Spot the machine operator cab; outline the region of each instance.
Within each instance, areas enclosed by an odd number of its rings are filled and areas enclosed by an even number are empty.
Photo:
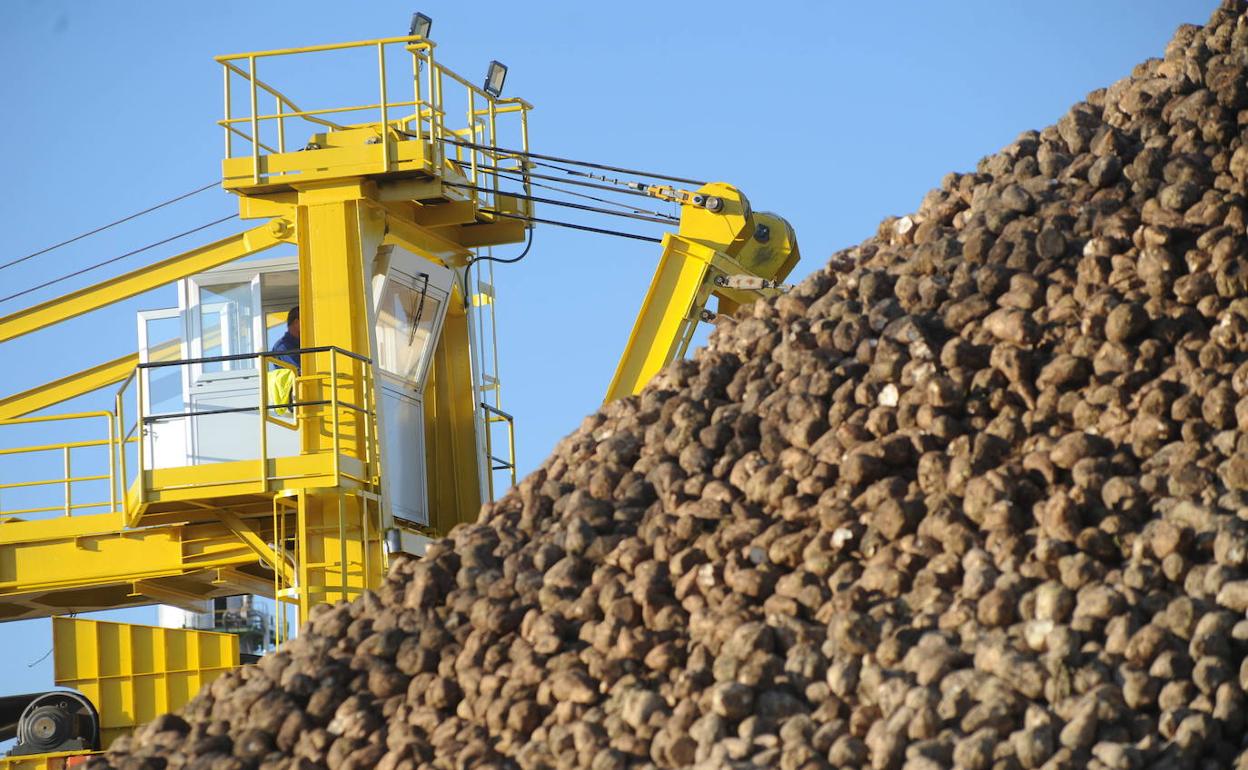
[[[260,433],[262,383],[260,354],[270,351],[285,332],[287,312],[300,302],[296,255],[234,263],[178,282],[178,307],[144,311],[137,314],[140,364],[148,364],[141,397],[144,419],[143,470],[178,468],[300,455],[302,445],[296,404],[268,403],[267,410],[278,418],[265,421],[263,447]],[[386,270],[372,278],[373,355],[370,364],[377,439],[382,464],[399,472],[381,473],[382,497],[392,517],[403,525],[430,525],[426,463],[424,396],[426,382],[456,276],[452,271],[394,247],[383,247]],[[264,366],[271,372],[277,366],[267,357]]]

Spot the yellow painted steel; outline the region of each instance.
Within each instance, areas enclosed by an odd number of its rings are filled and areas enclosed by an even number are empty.
[[[696,193],[665,187],[652,187],[647,190],[653,196],[681,203],[681,220],[678,234],[664,234],[660,260],[604,400],[608,401],[638,393],[666,364],[684,355],[711,296],[719,298],[719,312],[732,313],[742,305],[776,293],[770,286],[786,278],[800,257],[791,225],[776,215],[753,212],[743,193],[728,184],[714,183],[702,186]],[[743,276],[761,279],[759,289],[733,288],[729,279]]]
[[[158,287],[261,251],[279,243],[284,230],[281,222],[271,222],[103,282],[0,318],[0,343],[129,298]]]
[[[13,395],[0,400],[0,420],[23,416],[55,405],[106,386],[116,384],[126,379],[138,364],[138,355],[129,354]]]
[[[698,300],[715,255],[715,250],[667,233],[663,240],[663,252],[640,312],[604,400],[609,401],[638,392],[664,366],[676,357],[680,346],[698,320],[692,313],[700,311]]]
[[[17,508],[0,507],[0,522],[9,521],[18,517],[57,511],[67,517],[82,509],[97,509],[116,510],[118,501],[116,468],[112,462],[106,463],[107,472],[101,473],[77,473],[73,470],[75,450],[107,448],[111,455],[116,434],[115,415],[107,410],[35,417],[17,417],[0,420],[0,426],[45,426],[51,423],[94,423],[96,428],[103,427],[97,434],[104,437],[92,440],[64,441],[0,449],[0,457],[19,457],[24,460],[52,453],[62,462],[62,475],[58,477],[0,483],[0,490],[54,486],[63,489],[63,503],[58,505]],[[74,497],[75,485],[96,481],[107,481],[107,499],[85,502]]]
[[[230,528],[218,522],[159,525],[127,530],[122,526],[119,514],[105,513],[20,522],[4,522],[0,528],[0,621],[33,618],[68,612],[83,612],[156,603],[164,600],[151,592],[164,588],[200,599],[250,592],[250,587],[236,588],[226,584],[230,576],[217,573],[221,570],[236,570],[263,581],[265,574],[254,552]]]
[[[239,664],[239,639],[236,635],[184,629],[174,629],[55,616],[53,620],[54,677],[56,685],[76,689],[90,700],[100,715],[101,743],[105,748],[117,737],[162,714],[182,707],[204,686]]]
[[[480,484],[484,464],[489,462],[478,447],[474,426],[478,406],[472,381],[472,356],[467,314],[460,289],[456,287],[450,301],[441,336],[436,347],[425,394],[426,446],[430,524],[435,532],[444,533],[459,522],[473,521],[482,504]]]
[[[360,184],[350,183],[338,186],[316,187],[301,191],[298,218],[300,304],[304,346],[331,345],[366,357],[372,351],[367,268],[381,244],[385,218],[379,210],[362,204]],[[379,585],[384,569],[381,522],[369,523],[376,513],[366,497],[337,488],[303,490],[298,497],[297,537],[302,551],[299,565],[300,617],[305,617],[313,604],[355,598],[363,589]],[[371,460],[376,447],[365,425],[371,394],[368,365],[340,366],[335,357],[326,353],[310,356],[314,371],[330,375],[311,381],[300,377],[298,401],[332,401],[330,405],[304,408],[302,437],[304,455],[329,454],[336,459],[341,455],[367,465]],[[342,409],[339,404],[359,407]]]

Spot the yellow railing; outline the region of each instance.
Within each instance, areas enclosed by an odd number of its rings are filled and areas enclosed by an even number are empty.
[[[0,420],[0,426],[27,426],[52,423],[60,423],[99,419],[104,421],[107,427],[106,438],[81,441],[63,441],[0,449],[0,457],[18,457],[32,460],[35,456],[53,453],[61,456],[62,475],[53,478],[0,482],[0,490],[34,489],[59,486],[63,488],[63,502],[55,505],[40,505],[21,508],[5,508],[0,504],[0,521],[14,517],[60,512],[69,517],[77,510],[98,509],[116,510],[118,495],[115,454],[115,415],[106,411],[91,411],[69,414],[15,418]],[[75,475],[73,458],[75,450],[107,447],[108,458],[106,472]],[[77,484],[108,481],[108,500],[83,502],[75,500],[73,487]]]
[[[0,478],[0,492],[62,487],[63,493],[55,505],[44,499],[35,504],[5,507],[0,499],[0,523],[24,516],[57,513],[67,516],[86,510],[134,513],[133,506],[146,500],[148,493],[197,486],[192,475],[185,482],[148,489],[153,457],[149,457],[149,428],[158,422],[240,412],[260,414],[255,461],[239,462],[240,476],[225,483],[253,483],[268,490],[313,474],[276,474],[270,461],[278,458],[269,445],[268,425],[293,431],[320,430],[330,443],[333,485],[348,480],[369,491],[378,485],[379,452],[371,366],[369,359],[332,347],[307,349],[308,354],[328,354],[328,371],[297,374],[291,402],[269,403],[269,381],[278,370],[298,371],[272,353],[263,353],[141,364],[121,385],[114,397],[114,411],[96,411],[0,420],[0,428],[103,421],[103,438],[64,440],[48,439],[36,444],[0,448],[0,460],[13,457],[29,467],[27,460],[51,454],[60,456],[61,472],[45,478]],[[256,405],[227,409],[192,410],[165,414],[152,414],[145,405],[148,374],[152,369],[248,359],[256,361],[258,392]],[[75,487],[87,483],[108,484],[107,499],[84,498]],[[341,396],[345,385],[358,384],[364,400],[359,404]],[[360,472],[342,462],[344,452],[359,460]],[[96,456],[85,460],[75,455],[87,450],[97,450]],[[132,482],[135,495],[123,494]],[[188,456],[187,464],[201,464]],[[350,449],[343,436],[350,435]],[[238,441],[250,440],[242,434]]]
[[[523,99],[497,97],[434,60],[435,43],[417,35],[225,55],[215,58],[223,66],[225,115],[217,124],[224,129],[226,159],[251,156],[255,183],[261,182],[261,155],[288,153],[288,120],[305,121],[315,133],[352,130],[368,126],[378,127],[383,168],[390,168],[390,138],[419,140],[428,143],[432,170],[439,174],[452,166],[470,180],[471,185],[498,194],[498,179],[491,169],[523,170],[528,149],[528,112],[532,106]],[[376,101],[304,110],[284,92],[259,77],[259,64],[266,59],[368,48],[376,51]],[[396,97],[388,83],[387,72],[395,53],[407,54],[404,71],[410,66],[411,89]],[[452,119],[447,104],[447,86],[463,89],[464,119]],[[516,116],[518,129],[507,142],[500,142],[499,121],[502,116]],[[248,96],[245,114],[234,114],[235,80],[240,80]],[[235,154],[235,138],[242,138],[247,148],[246,156]],[[261,99],[273,101],[272,112],[260,108]],[[472,190],[473,197],[490,194]],[[264,142],[261,135],[273,137]]]
[[[375,424],[374,384],[370,359],[335,347],[320,347],[283,352],[282,356],[303,354],[304,362],[311,362],[314,354],[329,354],[329,370],[304,374],[274,353],[243,354],[141,364],[134,379],[138,416],[123,438],[136,441],[140,470],[152,470],[147,459],[147,431],[139,429],[156,423],[238,413],[255,413],[261,416],[256,443],[257,455],[252,462],[239,463],[240,467],[254,466],[255,471],[230,480],[214,479],[214,484],[252,482],[266,489],[274,485],[306,477],[298,474],[275,475],[269,462],[278,456],[270,451],[268,429],[270,425],[293,431],[320,429],[330,440],[334,484],[346,479],[370,489],[377,484],[379,444]],[[146,373],[156,369],[242,361],[253,360],[257,365],[257,404],[253,406],[184,411],[151,415],[145,408]],[[351,423],[359,427],[353,452],[365,470],[363,476],[353,473],[342,465],[344,423],[351,414],[356,418]],[[281,369],[295,374],[291,400],[286,403],[270,403],[270,380]],[[358,380],[364,402],[356,404],[339,396],[344,386]],[[140,472],[136,474],[137,500],[143,501],[149,492],[146,473]],[[193,478],[185,483],[160,485],[159,491],[195,487]],[[126,398],[120,396],[131,386],[128,380],[119,391],[118,408],[122,409]],[[119,423],[126,426],[124,411],[119,411]]]

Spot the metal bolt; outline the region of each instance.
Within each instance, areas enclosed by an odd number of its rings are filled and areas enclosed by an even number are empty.
[[[283,218],[273,219],[269,224],[269,228],[272,235],[276,238],[282,239],[286,238],[293,232],[293,228],[290,222]]]

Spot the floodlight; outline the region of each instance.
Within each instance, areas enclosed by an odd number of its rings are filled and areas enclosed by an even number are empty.
[[[489,65],[483,89],[486,93],[496,98],[500,97],[502,92],[507,74],[507,67],[497,60],[493,60]]]
[[[430,16],[417,12],[412,15],[409,31],[409,36],[418,36],[422,38],[428,38],[431,29],[432,21]]]

